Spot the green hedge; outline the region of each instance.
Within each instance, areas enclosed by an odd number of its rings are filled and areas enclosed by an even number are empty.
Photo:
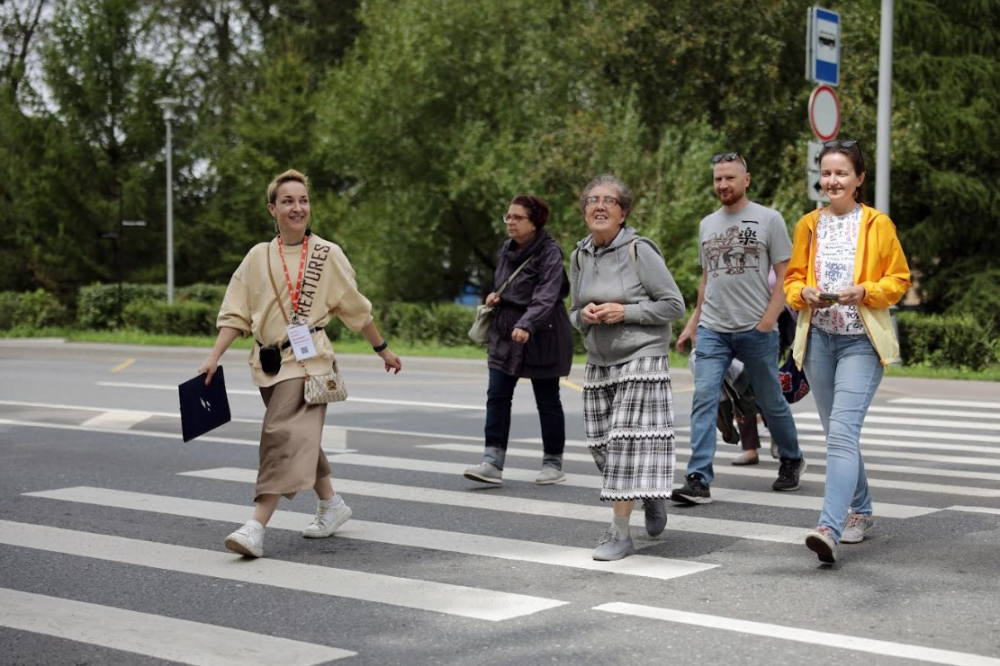
[[[9,330],[16,327],[41,328],[66,325],[70,323],[68,311],[59,301],[56,296],[42,289],[31,292],[0,292],[0,330]]]
[[[204,283],[199,283],[179,288],[176,291],[176,300],[179,302],[189,301],[213,305],[217,312],[226,293],[227,285],[208,284]]]
[[[81,287],[78,296],[78,308],[77,321],[81,327],[89,329],[105,329],[117,327],[119,307],[118,299],[119,287],[117,283],[111,284],[97,284]],[[205,284],[201,283],[175,289],[175,302],[179,304],[188,302],[205,304],[213,307],[217,314],[226,290],[226,285]],[[166,285],[158,285],[123,283],[121,287],[121,305],[123,315],[130,305],[137,302],[166,302]]]
[[[1000,344],[993,338],[991,327],[985,326],[976,318],[970,315],[923,315],[907,312],[897,314],[902,359],[905,365],[924,365],[932,367],[945,366],[978,370],[1000,362]]]
[[[117,327],[119,310],[119,284],[94,284],[79,288],[77,311],[77,321],[80,327],[87,329],[107,329]],[[166,285],[157,285],[122,283],[121,288],[121,306],[123,315],[128,305],[136,301],[166,301]]]
[[[901,352],[904,364],[979,370],[1000,363],[1000,342],[992,322],[972,315],[927,315],[900,311],[896,317],[900,336]],[[226,289],[225,285],[198,284],[178,289],[176,301],[171,307],[165,303],[165,287],[161,285],[122,284],[123,319],[127,325],[153,333],[181,335],[214,335],[217,313]],[[396,302],[376,305],[375,312],[380,329],[387,338],[408,343],[426,342],[446,346],[465,346],[470,344],[466,333],[475,315],[474,308],[449,303],[423,304]],[[0,331],[16,327],[42,328],[69,324],[67,311],[54,296],[42,290],[24,293],[0,292]],[[116,328],[118,320],[118,284],[98,284],[81,288],[79,293],[77,325],[89,329]],[[346,336],[355,337],[335,317],[327,327],[327,333],[335,342]],[[574,346],[577,353],[583,353],[581,336],[574,334]],[[675,337],[684,323],[676,321],[673,332]]]
[[[178,301],[169,306],[165,301],[145,300],[137,300],[130,303],[125,307],[123,316],[126,326],[150,333],[177,335],[213,335],[217,333],[216,324],[219,306],[191,301]]]

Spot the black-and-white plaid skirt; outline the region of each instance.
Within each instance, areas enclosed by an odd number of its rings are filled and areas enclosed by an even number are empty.
[[[665,499],[670,496],[676,462],[673,401],[667,356],[638,358],[622,364],[605,367],[590,364],[586,365],[583,397],[587,443],[603,476],[602,500],[631,500],[647,498]]]

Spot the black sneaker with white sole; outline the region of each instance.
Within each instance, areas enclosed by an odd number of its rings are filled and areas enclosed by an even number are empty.
[[[684,504],[706,504],[712,501],[708,484],[703,481],[701,476],[695,473],[687,475],[685,485],[680,488],[674,490],[671,495],[672,501]]]
[[[804,457],[796,460],[790,459],[782,459],[779,470],[778,477],[771,487],[775,491],[792,491],[800,489],[800,478],[807,468],[807,464]]]

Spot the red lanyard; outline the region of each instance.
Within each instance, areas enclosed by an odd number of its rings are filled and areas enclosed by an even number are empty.
[[[277,242],[282,263],[286,282],[289,290],[291,301],[293,314],[297,313],[299,297],[303,278],[304,267],[306,260],[309,236],[304,236],[302,244],[302,251],[298,276],[295,288],[293,289],[286,263],[284,258],[281,238],[279,234]]]

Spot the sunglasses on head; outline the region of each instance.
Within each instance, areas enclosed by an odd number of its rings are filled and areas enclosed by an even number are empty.
[[[856,149],[858,158],[860,162],[860,170],[864,172],[864,157],[859,144],[856,140],[831,140],[823,143],[823,154],[832,151],[836,151],[844,149]]]
[[[853,147],[857,145],[857,140],[831,140],[823,143],[823,148],[849,148]]]
[[[711,165],[714,166],[722,162],[727,162],[740,161],[746,169],[747,165],[747,161],[737,152],[730,152],[728,153],[721,153],[714,155],[711,159]]]

